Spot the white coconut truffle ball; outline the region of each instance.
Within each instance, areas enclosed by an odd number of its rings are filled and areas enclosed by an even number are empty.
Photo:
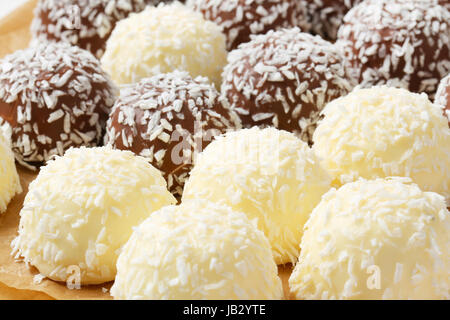
[[[164,206],[176,203],[175,199],[167,189],[165,181],[159,171],[150,165],[144,157],[135,156],[132,152],[115,150],[105,147],[72,149],[68,150],[63,157],[57,157],[42,168],[37,178],[31,183],[20,214],[19,234],[12,244],[16,258],[22,257],[25,262],[36,267],[43,276],[59,281],[66,281],[78,267],[81,284],[96,284],[114,280],[116,273],[116,263],[120,248],[126,243],[132,232],[132,228],[142,222],[153,212]]]
[[[409,177],[425,191],[433,191],[441,194],[450,202],[450,130],[442,107],[430,102],[425,94],[416,94],[403,89],[384,87],[373,87],[369,89],[356,89],[348,95],[333,101],[326,106],[322,112],[324,118],[319,124],[313,136],[314,145],[313,149],[318,157],[322,160],[322,164],[334,179],[335,184],[339,185],[356,180],[360,177],[370,179],[394,176]]]
[[[259,129],[255,127],[229,133],[214,140],[197,158],[184,189],[183,200],[196,198],[205,199],[228,205],[237,211],[245,213],[251,219],[256,219],[258,226],[268,238],[277,264],[295,262],[299,253],[299,247],[303,226],[312,210],[319,202],[323,194],[329,190],[331,180],[306,143],[290,133],[273,128]]]
[[[449,126],[450,124],[450,74],[449,74],[441,80],[435,97],[435,103],[438,104],[442,105],[444,107],[445,113],[449,121]],[[450,7],[450,2],[449,5]]]
[[[268,241],[264,235],[244,214],[235,212],[228,207],[203,200],[189,200],[178,206],[167,206],[154,213],[136,229],[124,247],[117,264],[118,273],[111,291],[112,296],[117,299],[282,299],[283,293],[281,281],[277,274],[277,267],[273,259]]]
[[[314,209],[305,227],[304,235],[301,242],[301,253],[297,264],[289,280],[290,289],[298,299],[450,299],[450,214],[446,207],[443,197],[433,192],[424,192],[408,178],[393,178],[389,179],[366,180],[362,179],[344,186],[337,190],[333,189],[323,196],[321,203]]]
[[[22,190],[14,159],[14,155],[11,149],[10,142],[5,136],[2,130],[0,130],[0,213],[2,213],[6,210],[9,203],[13,197],[17,194],[22,192]]]
[[[177,70],[186,71],[194,78],[198,76],[204,76],[214,83],[216,88],[220,88],[222,70],[226,62],[227,53],[225,45],[225,37],[218,26],[212,22],[205,20],[200,13],[196,12],[177,2],[166,5],[162,3],[156,7],[148,6],[144,11],[132,15],[118,23],[108,40],[105,53],[101,60],[104,68],[112,77],[115,82],[120,84],[135,83],[144,78],[163,73],[167,73]]]

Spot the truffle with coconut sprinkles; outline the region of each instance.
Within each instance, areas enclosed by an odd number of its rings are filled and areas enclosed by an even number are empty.
[[[307,20],[305,7],[301,1],[297,0],[188,0],[186,4],[195,10],[201,12],[206,19],[214,22],[218,25],[222,27],[227,39],[227,46],[228,50],[234,49],[241,43],[249,42],[251,35],[258,34],[263,34],[270,30],[284,28],[294,27],[298,26],[304,31],[308,31],[309,27]]]
[[[127,17],[130,13],[142,11],[147,4],[157,4],[163,0],[39,0],[35,10],[31,30],[34,42],[51,41],[63,41],[78,46],[91,52],[98,57],[101,57],[105,48],[106,42],[115,26],[117,22]]]
[[[21,193],[22,191],[18,174],[16,168],[14,157],[12,150],[11,150],[9,141],[5,138],[0,129],[0,214],[4,212],[7,208],[8,204],[15,195]]]
[[[438,3],[443,6],[447,8],[449,11],[450,9],[450,2],[447,0],[438,0]]]
[[[19,162],[38,164],[44,162],[54,155],[63,155],[65,150],[74,146],[96,146],[100,139],[109,113],[115,101],[117,90],[107,74],[102,70],[98,61],[91,53],[77,47],[59,43],[43,43],[43,44],[13,53],[2,60],[0,64],[0,127],[12,138],[12,148]]]
[[[441,105],[445,108],[445,113],[449,120],[449,125],[450,123],[450,74],[441,80],[441,81],[437,91],[435,99],[435,103]]]
[[[135,83],[144,78],[177,70],[186,71],[193,77],[201,76],[208,77],[219,89],[221,81],[221,73],[226,61],[227,52],[225,45],[225,38],[219,26],[212,22],[205,20],[202,15],[176,1],[170,4],[161,3],[156,7],[150,6],[138,14],[134,14],[118,23],[107,43],[107,48],[101,61],[103,66],[116,83],[122,84]]]
[[[129,151],[113,150],[107,147],[91,148],[82,147],[69,149],[63,157],[56,157],[40,170],[39,175],[30,185],[20,215],[20,222],[17,236],[12,243],[14,257],[36,267],[43,276],[58,281],[66,281],[72,273],[70,267],[79,267],[81,284],[98,284],[114,280],[116,273],[116,263],[121,248],[128,240],[132,233],[133,229],[158,209],[176,203],[175,199],[166,188],[166,183],[158,170],[150,165],[146,159],[135,155]]]
[[[154,213],[137,228],[123,248],[117,263],[117,276],[110,294],[116,299],[215,299],[219,300],[230,299],[260,300],[273,299],[282,299],[283,291],[277,268],[272,256],[269,243],[263,233],[242,213],[233,211],[229,207],[202,200],[189,200],[178,206],[167,206]]]
[[[352,87],[343,68],[343,58],[335,46],[319,37],[304,33],[298,28],[270,31],[266,34],[256,36],[248,43],[243,44],[237,49],[231,52],[228,57],[228,63],[223,72],[222,94],[227,102],[239,114],[245,127],[269,125],[295,133],[305,141],[310,142],[319,117],[319,113],[326,103],[348,93]]]
[[[440,80],[450,72],[450,12],[442,6],[438,5],[435,1],[377,0],[367,0],[358,5],[348,12],[339,31],[337,44],[341,47],[346,57],[347,64],[352,75],[363,87],[386,84],[391,86],[402,87],[414,92],[424,92],[432,96],[434,95]]]
[[[311,26],[311,30],[312,32],[321,36],[325,39],[332,41],[336,39],[338,30],[343,21],[345,14],[356,4],[361,2],[363,0],[297,0],[307,8],[308,20]]]
[[[346,96],[330,102],[322,112],[324,117],[318,126],[313,137],[313,150],[321,160],[322,165],[333,178],[335,183],[340,185],[356,180],[360,177],[367,179],[383,178],[393,176],[409,177],[425,191],[432,191],[443,195],[450,205],[450,132],[447,119],[444,115],[442,106],[431,103],[426,94],[411,93],[407,90],[382,86],[368,89],[356,89]]]
[[[299,299],[365,299],[369,300],[390,299],[450,299],[450,212],[446,209],[444,197],[432,192],[424,192],[407,178],[392,178],[390,179],[362,180],[347,184],[337,190],[333,189],[323,196],[322,200],[314,210],[305,226],[304,236],[301,241],[301,254],[289,281],[290,290]]]
[[[251,219],[256,221],[259,228],[265,233],[271,245],[274,259],[277,264],[292,263],[297,259],[303,226],[315,206],[319,203],[321,196],[331,188],[331,179],[306,143],[297,138],[291,133],[273,128],[260,129],[256,127],[228,133],[224,136],[218,137],[198,156],[183,193],[183,201],[199,198],[230,206],[236,211],[243,212]]]
[[[143,80],[137,84],[124,87],[115,105],[108,121],[105,142],[116,148],[124,150],[130,150],[149,159],[152,164],[162,171],[167,180],[169,189],[177,196],[181,196],[184,184],[192,167],[195,153],[202,151],[215,136],[240,127],[240,121],[236,114],[222,105],[217,90],[203,77],[191,78],[188,73],[176,71],[172,73],[158,75]]]

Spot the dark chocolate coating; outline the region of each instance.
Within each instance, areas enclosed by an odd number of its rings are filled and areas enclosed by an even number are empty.
[[[187,4],[197,11],[201,12],[206,19],[214,22],[222,27],[227,39],[227,50],[234,50],[239,44],[249,42],[251,35],[258,34],[264,34],[270,30],[293,27],[300,27],[305,31],[309,30],[309,26],[307,22],[306,9],[300,0],[197,0],[188,0]]]
[[[86,146],[96,146],[101,140],[101,135],[109,112],[115,100],[116,88],[109,78],[101,69],[98,60],[88,52],[77,47],[57,43],[41,45],[17,52],[5,58],[0,64],[0,126],[5,128],[9,126],[12,130],[11,134],[13,151],[20,162],[39,164],[49,159],[53,155],[62,155],[69,147]]]
[[[292,28],[269,33],[254,38],[251,42],[244,44],[229,54],[228,63],[223,72],[222,94],[229,104],[240,115],[244,127],[261,126],[273,126],[280,129],[295,133],[305,141],[311,143],[313,133],[320,116],[320,112],[327,102],[346,94],[351,90],[352,84],[347,80],[347,76],[343,66],[343,58],[335,46],[319,37],[300,32],[299,28]]]
[[[148,78],[123,90],[112,111],[108,121],[105,142],[118,149],[125,150],[130,150],[137,154],[148,158],[151,163],[162,172],[168,183],[169,190],[176,196],[181,196],[184,183],[193,165],[193,152],[201,152],[215,136],[240,127],[239,119],[233,112],[222,105],[217,90],[208,82],[207,78],[198,77],[194,80],[185,72],[174,72]],[[157,157],[158,152],[163,152],[163,156]]]
[[[103,55],[106,46],[106,42],[114,28],[117,22],[127,17],[130,13],[142,11],[146,5],[155,5],[164,0],[39,0],[38,4],[35,10],[35,16],[31,28],[33,37],[39,41],[43,39],[50,41],[64,41],[78,46],[91,52],[99,58]],[[121,2],[127,4],[127,6],[120,6]]]
[[[336,40],[338,29],[342,23],[345,15],[353,6],[361,2],[363,0],[300,0],[307,7],[308,17],[311,27],[311,32],[321,36],[325,39],[331,41]]]
[[[405,88],[413,92],[425,92],[432,98],[436,91],[440,79],[450,72],[450,14],[448,10],[432,1],[380,0],[367,0],[352,9],[345,17],[338,35],[338,44],[343,50],[351,74],[362,87],[369,87],[375,85],[387,85]]]

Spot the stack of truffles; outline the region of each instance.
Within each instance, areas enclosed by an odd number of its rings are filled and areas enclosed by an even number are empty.
[[[450,299],[450,9],[446,1],[396,0],[189,0],[185,3],[153,0],[40,0],[35,11],[30,46],[0,60],[0,212],[5,212],[12,197],[22,192],[16,166],[38,172],[25,197],[16,238],[10,243],[15,260],[37,268],[42,276],[55,281],[67,281],[72,266],[79,267],[82,286],[115,281],[109,293],[116,299],[284,299],[277,265],[291,264],[294,269],[289,279],[290,296],[300,299]]]

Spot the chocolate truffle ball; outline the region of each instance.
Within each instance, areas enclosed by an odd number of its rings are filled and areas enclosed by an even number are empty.
[[[195,10],[201,12],[205,18],[216,23],[222,27],[227,39],[227,50],[235,49],[240,43],[244,43],[250,41],[250,35],[255,34],[263,34],[272,29],[286,28],[298,26],[304,30],[308,30],[309,26],[307,22],[306,10],[302,1],[294,0],[188,0],[187,4]]]
[[[164,0],[40,0],[37,5],[34,18],[31,29],[33,37],[38,40],[65,41],[88,50],[98,57],[101,57],[105,48],[106,41],[114,28],[115,24],[120,20],[126,18],[130,13],[142,11],[147,4],[156,4]]]
[[[450,1],[448,0],[438,0],[439,4],[445,7],[449,10],[450,10]]]
[[[308,20],[311,26],[311,31],[314,33],[319,35],[328,40],[336,40],[338,30],[343,21],[345,14],[355,5],[361,2],[363,0],[300,0],[305,6],[307,10]]]
[[[414,92],[424,92],[430,95],[434,94],[441,79],[450,72],[450,12],[435,1],[377,0],[367,0],[358,5],[348,12],[338,34],[338,43],[344,52],[349,69],[357,81],[364,87],[386,84],[391,86],[402,87]]]
[[[281,129],[295,133],[305,141],[310,142],[320,111],[327,102],[346,94],[351,90],[351,84],[346,78],[346,73],[343,67],[343,58],[335,46],[319,37],[301,32],[299,28],[294,28],[275,31],[270,31],[266,34],[255,36],[251,42],[244,44],[229,54],[228,63],[223,72],[222,92],[226,101],[241,117],[244,127],[261,126],[271,125]]]
[[[12,142],[12,148],[18,161],[22,163],[42,163],[54,155],[63,155],[65,150],[73,146],[94,146],[99,142],[109,113],[115,101],[116,87],[102,70],[98,61],[91,53],[77,47],[62,43],[47,43],[11,54],[0,62],[0,127],[10,134]]]
[[[442,79],[438,88],[437,93],[435,99],[435,103],[444,106],[445,110],[445,114],[446,114],[449,120],[449,125],[450,123],[450,74],[443,79]]]
[[[115,148],[132,151],[139,155],[146,157],[155,167],[162,171],[168,183],[169,190],[177,196],[181,196],[184,183],[192,166],[195,154],[201,151],[212,140],[213,136],[223,133],[228,129],[239,128],[240,124],[239,119],[235,113],[223,106],[219,98],[219,94],[212,84],[208,82],[207,78],[199,77],[193,79],[185,72],[177,72],[162,74],[145,79],[138,83],[124,88],[111,113],[107,126],[106,143],[110,144]]]

